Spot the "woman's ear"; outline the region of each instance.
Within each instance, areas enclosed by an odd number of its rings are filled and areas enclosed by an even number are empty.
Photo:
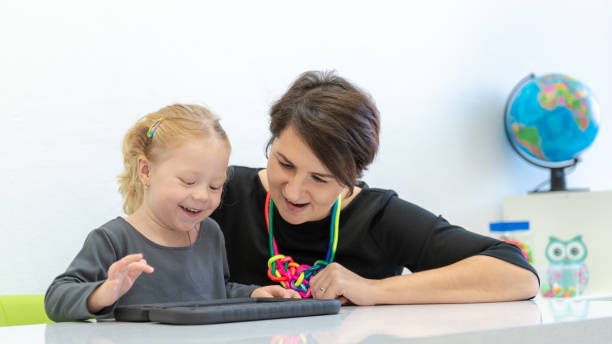
[[[140,180],[142,184],[146,187],[150,187],[150,162],[146,157],[142,156],[141,155],[138,159],[138,168],[137,172]]]

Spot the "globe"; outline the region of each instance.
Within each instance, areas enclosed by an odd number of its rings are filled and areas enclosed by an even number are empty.
[[[527,161],[537,166],[551,169],[551,191],[566,190],[564,169],[578,163],[580,154],[592,144],[599,130],[599,107],[590,89],[584,84],[568,76],[560,74],[547,74],[539,77],[531,74],[519,82],[514,88],[509,97],[506,105],[504,122],[507,136],[510,143],[516,152]]]

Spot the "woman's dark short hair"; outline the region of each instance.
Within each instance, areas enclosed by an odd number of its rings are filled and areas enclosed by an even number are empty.
[[[293,83],[285,94],[272,106],[270,116],[270,129],[272,136],[267,145],[267,149],[287,126],[292,126],[312,150],[317,157],[338,180],[342,184],[348,186],[351,193],[355,183],[365,169],[373,160],[378,149],[380,127],[379,112],[370,96],[333,72],[308,71],[304,73]]]

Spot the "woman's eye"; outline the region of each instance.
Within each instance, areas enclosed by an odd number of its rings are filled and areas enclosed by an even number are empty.
[[[327,181],[316,176],[311,177],[314,178],[312,179],[319,183],[327,183]]]
[[[292,165],[279,161],[279,163],[283,168],[288,169],[292,169],[293,167]]]

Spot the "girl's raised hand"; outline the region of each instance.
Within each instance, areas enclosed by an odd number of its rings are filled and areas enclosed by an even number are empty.
[[[148,264],[141,253],[137,253],[126,256],[112,264],[109,268],[107,280],[95,289],[89,297],[87,301],[87,307],[90,313],[96,313],[104,308],[113,304],[130,289],[138,277],[144,272],[151,274],[155,269]]]

